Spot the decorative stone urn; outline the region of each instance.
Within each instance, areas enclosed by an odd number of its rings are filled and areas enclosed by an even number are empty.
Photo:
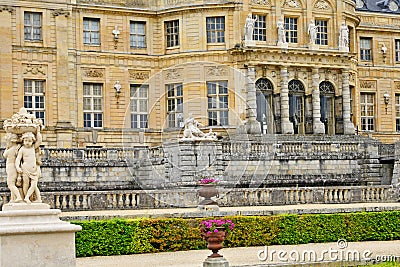
[[[219,196],[218,191],[215,184],[199,184],[200,187],[198,191],[199,196],[203,197],[204,199],[198,204],[201,205],[218,205],[217,202],[210,198],[214,197],[218,197]]]
[[[216,232],[207,233],[206,229],[202,228],[201,229],[203,239],[207,242],[207,248],[213,252],[208,258],[216,258],[223,257],[222,255],[218,254],[218,251],[223,248],[222,244],[225,239],[226,235],[225,229],[221,227],[222,228],[217,228],[218,232],[214,233]]]

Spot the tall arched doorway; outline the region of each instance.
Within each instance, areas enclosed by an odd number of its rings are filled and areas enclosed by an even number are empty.
[[[304,119],[304,102],[305,88],[302,82],[298,80],[294,79],[288,83],[289,95],[289,120],[293,123],[294,133],[297,134],[305,134]]]
[[[331,82],[327,81],[324,81],[319,84],[320,98],[320,102],[321,122],[324,123],[325,129],[325,134],[329,134],[331,135],[335,134],[335,116],[334,112],[335,100],[335,91],[334,86]]]
[[[256,92],[257,114],[257,121],[259,121],[261,128],[263,134],[270,134],[274,133],[274,131],[272,105],[273,85],[271,81],[265,78],[260,78],[255,82],[256,88]]]

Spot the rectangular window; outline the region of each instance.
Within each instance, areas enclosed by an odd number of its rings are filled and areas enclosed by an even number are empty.
[[[42,13],[26,12],[24,14],[24,39],[30,41],[41,41],[42,39]]]
[[[88,83],[83,85],[83,103],[84,123],[84,127],[100,128],[103,127],[103,107],[102,84],[92,83]]]
[[[148,89],[148,85],[130,84],[130,100],[131,128],[141,129],[149,127],[148,126]]]
[[[360,93],[360,98],[361,118],[361,129],[364,131],[374,131],[374,102],[375,94],[371,93]]]
[[[395,60],[396,62],[400,62],[400,40],[398,39],[396,39],[395,42]]]
[[[83,32],[84,44],[89,45],[99,45],[100,43],[100,19],[94,18],[84,18],[83,21]]]
[[[172,47],[179,46],[179,20],[172,20],[174,21],[169,21],[165,22],[165,29],[166,35],[167,47]]]
[[[146,23],[144,22],[131,21],[130,24],[130,46],[133,48],[146,48],[146,35],[145,33]]]
[[[208,109],[208,122],[209,126],[215,126],[219,125],[224,126],[228,125],[228,92],[227,81],[216,81],[214,82],[207,82]]]
[[[24,80],[24,106],[28,111],[36,116],[36,118],[40,118],[44,123],[45,115],[45,102],[44,81],[42,80]]]
[[[207,43],[224,43],[225,41],[225,17],[207,17],[206,20],[207,39]]]
[[[396,94],[395,97],[395,102],[396,118],[396,131],[399,132],[400,132],[400,94]]]
[[[317,27],[317,33],[316,44],[319,45],[328,45],[328,21],[324,20],[316,20],[315,23]]]
[[[365,61],[371,61],[372,59],[371,51],[371,47],[372,39],[370,38],[360,38],[360,60]]]
[[[168,127],[183,127],[183,88],[181,83],[177,84],[168,84],[166,85],[167,97],[167,111],[168,123]]]
[[[298,31],[297,33],[298,25],[297,18],[287,17],[284,18],[284,23],[286,31],[286,42],[291,43],[297,43],[298,41]]]
[[[259,16],[253,15],[253,19],[257,19],[255,22],[254,26],[253,35],[253,40],[260,41],[266,41],[266,16]]]

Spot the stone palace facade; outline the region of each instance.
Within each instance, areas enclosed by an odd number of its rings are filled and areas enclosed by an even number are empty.
[[[398,0],[386,1],[378,4],[365,0],[233,0],[62,0],[16,1],[0,1],[0,118],[2,122],[23,106],[45,121],[44,144],[49,147],[79,148],[84,147],[150,147],[181,136],[184,119],[191,113],[206,129],[211,128],[222,136],[236,132],[304,135],[323,134],[330,135],[363,134],[378,138],[387,144],[399,140],[400,122],[400,15]],[[1,130],[2,144],[4,134]]]

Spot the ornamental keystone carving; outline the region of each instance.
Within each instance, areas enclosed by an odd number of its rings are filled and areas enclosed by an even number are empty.
[[[360,81],[360,88],[371,89],[375,89],[376,87],[376,81]]]
[[[168,80],[178,79],[182,77],[181,70],[179,69],[180,70],[174,69],[169,69],[171,70],[166,70],[165,79]]]
[[[46,75],[45,65],[35,64],[26,64],[24,68],[24,70],[23,74],[27,74],[29,73],[33,75],[38,75],[43,74],[41,75]]]
[[[52,15],[55,17],[65,15],[63,16],[68,17],[70,14],[70,12],[62,9],[60,9],[52,11]]]
[[[329,10],[330,8],[330,6],[328,2],[324,0],[320,0],[313,6],[317,9],[325,10]]]
[[[148,80],[150,76],[150,71],[131,70],[129,70],[129,77],[134,80]]]
[[[269,0],[252,0],[252,3],[256,4],[261,5],[269,6],[270,4]]]
[[[83,69],[83,71],[82,72],[84,77],[95,78],[102,78],[104,75],[104,69]]]
[[[227,70],[225,66],[213,66],[209,67],[206,67],[206,75],[211,76],[226,76],[227,74]]]
[[[298,0],[284,0],[283,5],[281,6],[285,7],[298,8],[301,6]]]

